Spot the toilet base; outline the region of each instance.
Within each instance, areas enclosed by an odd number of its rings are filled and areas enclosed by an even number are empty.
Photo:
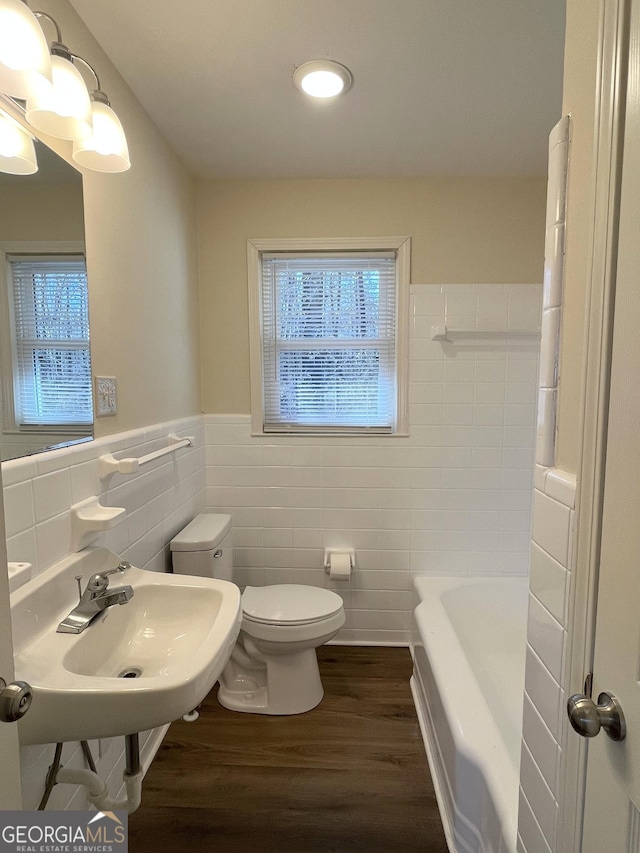
[[[221,676],[218,700],[222,706],[230,710],[248,713],[275,715],[292,715],[307,712],[319,704],[324,694],[319,672],[315,647],[294,653],[268,656],[260,668],[247,671],[232,658]]]

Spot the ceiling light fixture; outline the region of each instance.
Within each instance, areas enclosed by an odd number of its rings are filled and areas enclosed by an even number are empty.
[[[0,0],[0,103],[3,99],[8,110],[36,129],[54,137],[73,141],[72,157],[80,166],[103,172],[121,172],[130,168],[128,148],[122,125],[101,88],[97,73],[87,61],[71,52],[62,41],[61,31],[56,21],[44,12],[31,12],[26,5],[26,0]],[[35,71],[32,54],[37,53],[33,47],[34,41],[40,43],[28,27],[34,27],[44,45],[48,65]],[[80,61],[95,77],[96,87],[90,97],[84,78],[77,66]],[[39,19],[47,20],[55,29],[56,37],[49,50]],[[17,142],[10,125],[2,124],[7,152]],[[0,153],[0,171],[5,171],[4,165],[15,167]],[[27,33],[23,40],[24,48],[18,48],[18,35]],[[8,37],[9,25],[15,27],[14,39]],[[26,107],[22,106],[19,100],[26,100]]]
[[[353,79],[350,70],[343,65],[331,60],[313,60],[302,64],[295,69],[293,76],[294,84],[303,92],[313,97],[324,99],[331,98],[347,91],[351,87]]]

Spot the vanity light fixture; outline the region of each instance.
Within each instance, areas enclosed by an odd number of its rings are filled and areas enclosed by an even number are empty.
[[[37,130],[54,137],[73,141],[72,157],[81,167],[104,172],[121,172],[130,168],[128,148],[122,125],[101,88],[97,73],[87,61],[72,53],[63,42],[59,26],[51,16],[43,12],[29,10],[25,0],[0,0],[0,103],[4,98],[9,114],[15,114]],[[87,67],[96,79],[96,87],[90,97],[84,78],[77,66],[78,61]],[[55,27],[56,37],[49,49],[39,19],[44,19]],[[0,153],[0,171],[9,171],[17,166]],[[38,65],[32,57],[37,54],[41,59],[42,43],[45,47],[45,62]],[[6,139],[17,139],[7,130]],[[5,145],[9,151],[10,144],[8,140]]]
[[[56,40],[51,44],[52,84],[50,91],[27,98],[26,109],[26,120],[35,128],[54,137],[73,140],[88,137],[92,131],[92,117],[90,97],[82,75],[75,66],[69,49],[63,44],[60,30],[56,22],[50,16],[36,11],[36,16],[50,21],[56,27]]]
[[[330,60],[313,60],[302,64],[295,69],[293,76],[293,83],[303,92],[313,97],[323,99],[331,98],[347,91],[351,87],[353,80],[351,72],[343,64]]]
[[[33,138],[7,113],[0,109],[0,171],[10,174],[19,175],[25,175],[34,174],[38,169]]]
[[[35,16],[23,0],[0,0],[0,90],[15,98],[24,99],[50,89],[52,82],[52,72],[49,48],[43,32]]]
[[[93,129],[90,136],[74,141],[72,157],[79,165],[97,171],[117,173],[128,170],[131,166],[126,138],[120,120],[110,105],[107,95],[101,90],[99,78],[95,70],[86,60],[74,55],[72,59],[80,61],[89,68],[96,80],[96,88],[91,95],[92,123]]]

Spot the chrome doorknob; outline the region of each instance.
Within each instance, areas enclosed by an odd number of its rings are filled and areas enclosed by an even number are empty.
[[[584,737],[590,738],[596,736],[602,728],[610,739],[617,741],[624,740],[626,733],[625,719],[619,701],[611,693],[603,692],[598,696],[598,705],[587,695],[579,694],[572,695],[567,702],[567,712],[572,726],[577,733]]]

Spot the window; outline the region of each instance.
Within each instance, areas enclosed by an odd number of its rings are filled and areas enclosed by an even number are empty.
[[[7,254],[8,313],[11,336],[12,390],[13,425],[16,430],[33,431],[40,429],[86,432],[93,419],[89,335],[87,278],[84,258],[80,255],[15,255]]]
[[[249,263],[252,313],[252,391],[253,431],[257,433],[310,432],[399,433],[405,431],[406,375],[406,294],[408,287],[408,238],[388,240],[282,241],[249,241]]]

